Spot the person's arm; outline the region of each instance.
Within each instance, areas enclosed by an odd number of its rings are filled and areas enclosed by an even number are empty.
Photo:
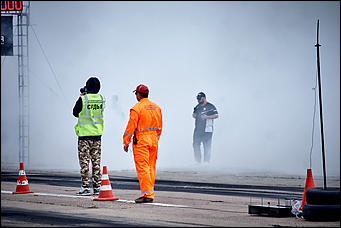
[[[138,114],[135,110],[131,109],[130,112],[130,117],[125,131],[123,135],[123,139],[124,149],[127,153],[128,151],[128,147],[131,141],[131,137],[132,137],[137,126],[138,118]]]
[[[195,118],[197,117],[197,112],[196,114],[198,106],[197,104],[196,108],[195,106],[192,114],[192,117]]]
[[[79,117],[79,113],[82,111],[82,100],[80,96],[78,100],[77,100],[73,109],[73,115],[78,118]]]
[[[208,115],[204,115],[206,114],[202,115],[202,118],[207,119],[214,119],[218,118],[218,114]]]
[[[218,114],[217,110],[215,106],[211,104],[211,108],[207,113],[207,114],[202,115],[202,118],[205,119],[215,119],[219,117]]]
[[[157,136],[159,141],[160,136],[161,136],[163,124],[162,121],[162,115],[161,108],[158,113],[157,120],[158,118],[158,129],[156,130],[157,132]]]

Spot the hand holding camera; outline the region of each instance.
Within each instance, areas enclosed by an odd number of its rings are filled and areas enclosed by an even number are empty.
[[[80,88],[80,92],[81,94],[80,95],[82,96],[86,94],[87,93],[87,89],[85,85],[83,88]]]

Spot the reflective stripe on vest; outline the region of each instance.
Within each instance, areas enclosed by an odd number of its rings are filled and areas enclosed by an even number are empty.
[[[92,115],[94,116],[89,115],[88,103],[88,99],[87,95],[84,95],[85,101],[85,107],[86,115],[80,115],[78,119],[78,123],[79,125],[90,124],[96,124],[103,123],[103,120],[102,122],[98,121],[94,122],[90,121],[85,121],[81,122],[80,119],[85,118],[93,119],[98,118],[103,118],[103,110],[104,108],[103,99],[102,95],[99,94],[101,98],[102,107],[101,111],[101,115]]]
[[[86,121],[78,122],[78,125],[92,124],[93,125],[99,124],[103,124],[103,120],[99,121]]]
[[[153,129],[157,130],[160,128],[155,127],[151,127],[151,128],[137,129],[135,130],[140,131],[150,130]]]
[[[83,96],[82,97],[82,105],[83,105],[82,109],[78,118],[78,121],[75,127],[75,129],[77,136],[85,136],[102,135],[103,131],[103,124],[104,120],[103,117],[103,113],[105,102],[105,101],[104,97],[100,94],[87,94]]]

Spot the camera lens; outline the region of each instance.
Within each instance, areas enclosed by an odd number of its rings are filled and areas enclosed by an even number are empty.
[[[86,92],[86,87],[82,87],[84,88],[80,88],[80,92],[82,93]]]

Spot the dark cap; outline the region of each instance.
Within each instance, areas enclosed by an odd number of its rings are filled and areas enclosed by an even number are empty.
[[[147,86],[141,84],[137,86],[136,90],[132,91],[134,92],[147,93],[148,95],[149,91],[149,90]]]
[[[202,97],[206,97],[206,96],[203,92],[199,92],[197,96],[197,100],[201,99]]]
[[[91,77],[87,80],[86,85],[87,92],[94,93],[98,93],[100,89],[100,82],[98,78],[96,77]]]

